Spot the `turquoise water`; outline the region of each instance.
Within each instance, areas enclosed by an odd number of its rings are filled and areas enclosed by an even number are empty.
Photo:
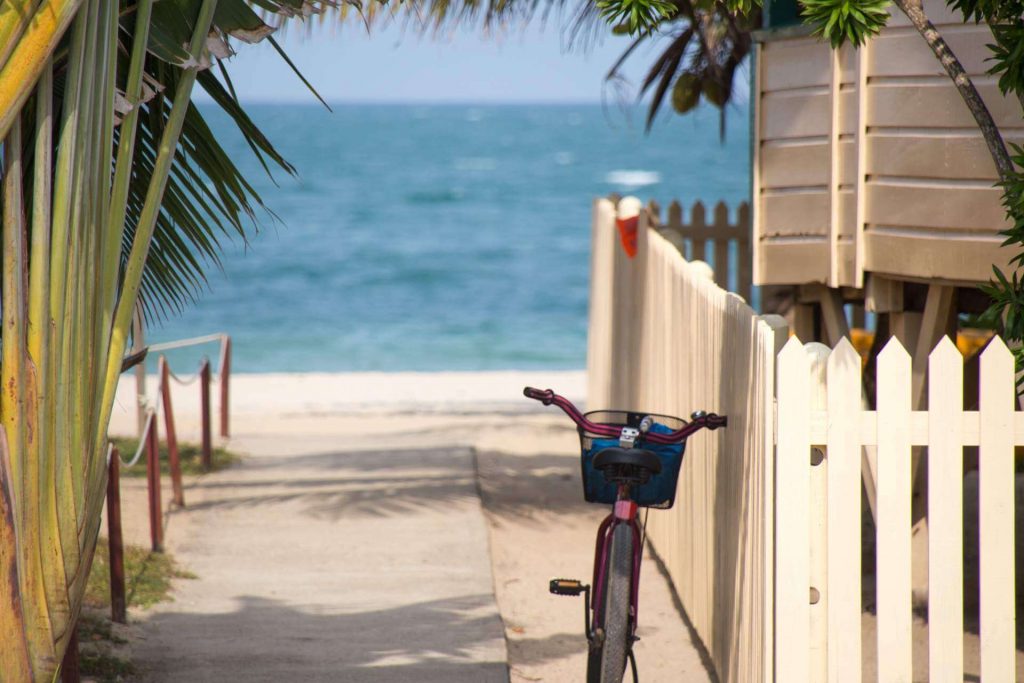
[[[645,199],[739,203],[749,195],[748,111],[732,110],[725,143],[719,141],[717,111],[701,111],[689,118],[668,117],[645,137],[639,110],[629,119],[619,110],[587,105],[533,105],[337,106],[333,114],[315,106],[259,105],[249,108],[255,120],[299,171],[298,179],[277,173],[273,184],[225,120],[206,108],[225,146],[278,217],[245,248],[241,243],[227,245],[223,272],[210,272],[210,289],[194,307],[149,332],[149,342],[226,331],[234,338],[235,369],[244,372],[301,371],[571,369],[585,366],[591,199],[612,192],[635,194]]]

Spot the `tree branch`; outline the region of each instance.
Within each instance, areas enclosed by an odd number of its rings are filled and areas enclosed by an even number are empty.
[[[894,4],[905,14],[929,46],[958,90],[963,100],[971,112],[983,135],[1001,180],[1006,181],[1011,177],[1013,165],[1002,136],[988,109],[970,78],[957,58],[939,32],[926,16],[920,0],[894,0]]]

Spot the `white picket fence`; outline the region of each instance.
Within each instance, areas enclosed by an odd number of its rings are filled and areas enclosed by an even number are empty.
[[[589,408],[631,408],[685,417],[696,408],[730,415],[729,429],[694,437],[687,446],[675,509],[650,514],[649,535],[723,683],[965,681],[965,642],[973,638],[967,670],[978,670],[986,683],[1014,682],[1020,653],[1015,650],[1014,447],[1024,444],[1024,418],[1015,410],[1013,360],[1002,341],[994,339],[982,356],[979,411],[963,411],[963,358],[948,339],[936,347],[929,364],[928,411],[911,410],[911,358],[895,340],[878,357],[876,411],[863,409],[860,357],[845,339],[835,349],[791,339],[778,316],[758,316],[739,297],[715,286],[705,263],[689,263],[641,217],[636,258],[629,259],[619,244],[613,203],[599,199],[594,206],[588,390]],[[979,447],[979,579],[980,635],[964,634],[963,448]],[[911,600],[911,547],[912,452],[926,448],[929,496],[928,618],[915,617]],[[863,535],[862,468],[869,468],[876,483],[875,615],[865,614],[862,580]],[[865,643],[861,631],[872,618],[878,634]],[[916,648],[923,632],[928,652]]]
[[[861,408],[861,358],[845,339],[833,351],[820,344],[803,345],[794,337],[778,357],[775,535],[775,623],[786,635],[776,639],[775,680],[791,682],[846,681],[877,680],[887,682],[925,680],[921,665],[914,671],[911,548],[912,446],[927,446],[928,543],[928,624],[915,627],[927,633],[927,681],[965,681],[964,564],[964,446],[979,447],[978,530],[967,535],[979,538],[980,680],[1002,683],[1015,681],[1015,507],[1014,446],[1024,444],[1024,419],[1015,409],[1013,357],[1000,339],[994,339],[981,355],[980,411],[963,411],[963,356],[947,337],[929,356],[927,411],[911,411],[911,358],[897,340],[890,341],[877,359],[877,411]],[[876,592],[877,644],[862,643],[862,446],[876,446]],[[877,647],[877,671],[863,671],[865,645]]]
[[[676,247],[649,226],[647,213],[641,213],[637,255],[631,260],[620,246],[615,224],[615,205],[600,199],[594,206],[588,393],[589,408],[632,408],[686,418],[697,408],[730,416],[730,428],[695,436],[687,445],[674,509],[649,515],[648,536],[667,569],[693,625],[708,650],[722,681],[763,681],[771,670],[772,645],[771,478],[774,357],[785,336],[781,317],[760,317],[738,296],[717,287],[706,264],[685,261]]]

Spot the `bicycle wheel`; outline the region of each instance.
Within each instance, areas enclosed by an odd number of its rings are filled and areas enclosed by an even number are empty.
[[[595,680],[592,674],[594,668],[599,667],[598,683],[621,683],[625,672],[631,637],[630,615],[633,569],[634,536],[632,527],[628,524],[619,524],[614,529],[610,545],[606,585],[601,605],[604,635],[602,646],[596,652],[592,651],[588,666],[588,680]]]

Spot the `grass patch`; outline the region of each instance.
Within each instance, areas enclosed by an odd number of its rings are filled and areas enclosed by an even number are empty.
[[[109,618],[110,597],[109,566],[109,548],[107,539],[99,538],[84,598],[84,607],[78,621],[79,653],[79,664],[82,674],[102,683],[120,683],[135,679],[138,672],[130,660],[130,648],[126,636],[130,627],[112,623]],[[140,546],[129,545],[124,548],[126,599],[128,606],[147,608],[159,602],[171,600],[170,590],[172,579],[193,579],[195,575],[179,567],[171,556],[163,553],[153,553]]]
[[[126,600],[128,606],[147,608],[157,603],[170,599],[171,580],[175,578],[194,579],[195,575],[179,567],[170,555],[163,553],[153,553],[139,546],[127,545],[124,549]],[[107,540],[102,538],[98,541],[84,600],[87,606],[99,608],[110,608],[110,585],[109,552]]]
[[[198,475],[206,473],[202,466],[201,457],[201,446],[197,444],[179,442],[178,446],[182,475]],[[210,471],[217,471],[226,468],[240,460],[239,455],[221,447],[215,447],[211,453],[212,467]],[[127,460],[133,456],[137,449],[139,442],[137,438],[115,437],[111,440],[118,449],[123,459]],[[168,450],[166,442],[161,441],[159,448],[160,469],[162,474],[169,474]],[[131,477],[141,477],[145,476],[144,456],[135,467],[121,469],[121,475]]]
[[[137,672],[133,664],[128,660],[111,653],[100,650],[84,649],[79,652],[79,662],[80,670],[83,675],[94,679],[99,683],[119,683],[132,679]]]

